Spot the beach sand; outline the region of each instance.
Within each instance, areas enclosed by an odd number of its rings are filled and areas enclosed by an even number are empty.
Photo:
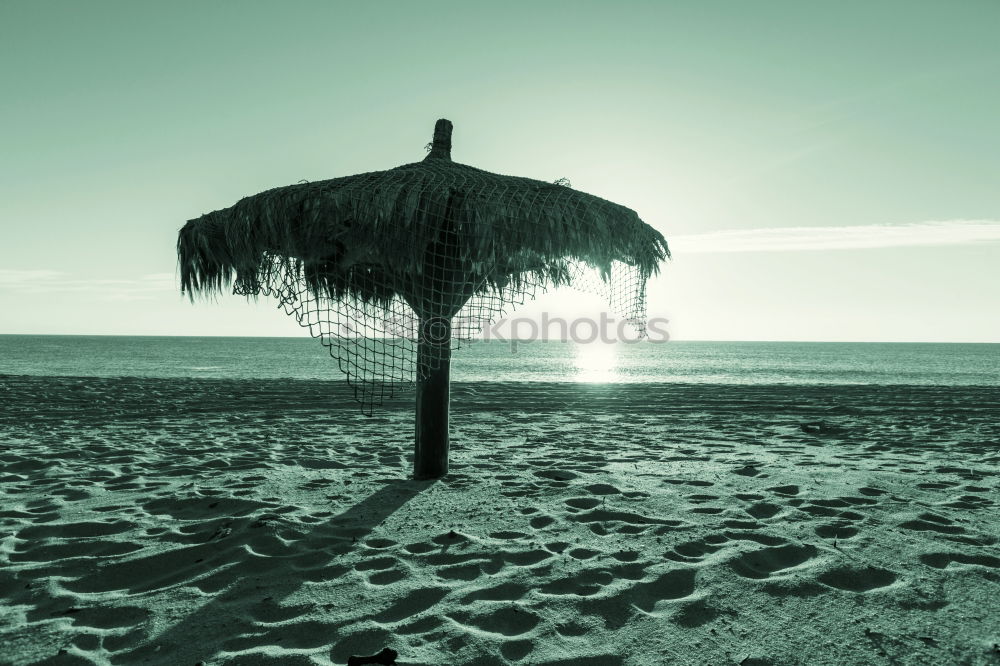
[[[0,377],[0,664],[346,664],[349,657],[394,648],[400,664],[555,664],[594,666],[622,664],[1000,664],[1000,389],[934,387],[501,384],[455,386],[453,390],[451,474],[436,482],[412,482],[412,399],[400,399],[368,419],[346,398],[343,384],[331,382]]]

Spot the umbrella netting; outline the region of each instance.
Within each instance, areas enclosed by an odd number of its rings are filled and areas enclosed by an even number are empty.
[[[368,302],[349,297],[335,298],[311,288],[305,279],[302,263],[274,256],[270,258],[266,272],[253,291],[234,284],[234,293],[247,296],[264,295],[274,297],[281,308],[324,345],[351,387],[364,413],[370,415],[385,400],[412,389],[418,375],[438,366],[444,356],[443,349],[456,350],[471,343],[502,340],[509,331],[490,331],[513,310],[558,285],[555,281],[528,274],[503,288],[489,288],[472,296],[450,321],[448,339],[443,339],[440,326],[421,329],[419,316],[402,297],[396,296],[386,303]],[[568,284],[578,290],[601,295],[636,339],[646,336],[645,279],[635,267],[615,261],[608,276],[580,262],[568,262]],[[418,347],[422,334],[425,342],[425,363],[418,363]]]

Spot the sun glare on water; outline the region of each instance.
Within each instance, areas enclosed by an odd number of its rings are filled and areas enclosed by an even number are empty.
[[[589,343],[577,343],[575,359],[576,371],[575,381],[594,383],[611,382],[616,380],[618,373],[618,349],[616,344],[596,341]]]

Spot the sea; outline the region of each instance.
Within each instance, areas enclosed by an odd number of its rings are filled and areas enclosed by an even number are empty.
[[[711,384],[892,384],[958,386],[1000,386],[1000,344],[805,342],[719,342],[697,341],[582,343],[558,340],[521,342],[492,340],[465,342],[452,355],[451,377],[454,382],[669,382]],[[343,380],[338,364],[319,341],[310,338],[11,335],[0,335],[0,375],[193,378]]]

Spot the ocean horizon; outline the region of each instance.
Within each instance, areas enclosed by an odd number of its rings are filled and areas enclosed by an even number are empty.
[[[973,343],[682,341],[604,344],[549,340],[520,341],[476,340],[464,343],[452,354],[451,377],[454,382],[592,382],[596,383],[671,382],[706,384],[899,384],[955,386],[1000,386],[1000,343]],[[318,340],[303,337],[141,336],[87,335],[7,335],[0,335],[0,375],[181,378],[342,380],[346,377]]]

